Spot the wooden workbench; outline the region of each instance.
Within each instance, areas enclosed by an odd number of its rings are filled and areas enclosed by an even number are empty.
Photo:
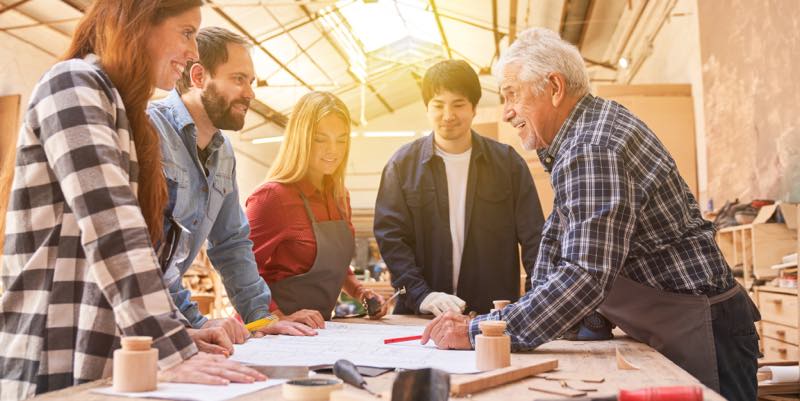
[[[520,365],[529,362],[549,358],[557,358],[559,362],[558,372],[571,372],[605,377],[605,382],[596,385],[598,392],[590,392],[587,396],[601,396],[614,394],[620,389],[635,389],[652,386],[700,385],[696,379],[650,347],[626,337],[621,333],[616,333],[616,340],[596,342],[553,341],[531,352],[512,354],[512,365]],[[545,380],[538,378],[530,378],[472,395],[470,399],[475,401],[490,400],[514,401],[562,398],[558,396],[535,392],[527,389],[531,383]],[[134,400],[130,398],[112,397],[93,393],[88,390],[96,387],[110,385],[110,378],[46,394],[33,399],[38,400],[89,401],[112,400]],[[364,319],[336,320],[340,322],[409,325],[423,325],[429,320],[418,317],[390,315],[377,323]],[[241,397],[236,400],[245,401],[284,400],[281,394],[281,387],[277,386]],[[390,391],[395,373],[391,372],[378,377],[367,379],[369,386],[379,392]],[[616,366],[615,351],[617,346],[629,362],[638,366],[641,370],[618,370]],[[705,400],[724,401],[721,396],[705,387]],[[363,392],[347,385],[346,391]]]

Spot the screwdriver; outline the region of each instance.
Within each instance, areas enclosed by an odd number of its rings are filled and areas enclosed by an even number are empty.
[[[356,366],[351,361],[342,359],[336,361],[333,367],[333,371],[334,375],[346,383],[350,384],[358,388],[360,388],[366,391],[373,396],[380,398],[381,395],[372,391],[367,387],[367,383],[363,377],[358,371]]]

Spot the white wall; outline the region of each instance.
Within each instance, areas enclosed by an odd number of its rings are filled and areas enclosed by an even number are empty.
[[[0,95],[8,95],[17,94],[21,95],[21,118],[27,108],[30,95],[36,83],[46,70],[56,62],[55,58],[7,34],[0,32]]]
[[[702,67],[700,56],[700,43],[698,21],[697,0],[678,0],[675,7],[657,35],[652,42],[652,51],[631,80],[630,84],[648,84],[687,83],[691,85],[694,105],[695,131],[696,138],[699,202],[704,209],[708,198],[708,166],[706,152],[706,140],[704,119]]]

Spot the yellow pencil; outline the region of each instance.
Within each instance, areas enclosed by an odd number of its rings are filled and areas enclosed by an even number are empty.
[[[278,321],[278,317],[274,315],[271,315],[264,318],[256,320],[246,324],[245,326],[248,331],[252,332],[268,326]]]

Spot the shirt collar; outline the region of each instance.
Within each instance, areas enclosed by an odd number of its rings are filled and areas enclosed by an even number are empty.
[[[424,164],[428,162],[435,154],[434,132],[432,132],[423,139],[421,154],[421,162]],[[471,130],[472,142],[471,150],[472,150],[471,160],[474,160],[483,155],[484,145],[484,139],[473,130]]]
[[[318,190],[308,178],[305,177],[296,183],[297,188],[308,198],[317,194],[322,195],[322,192]],[[330,187],[331,183],[330,178],[326,176],[323,179],[323,186],[326,193]]]
[[[162,102],[165,105],[171,110],[172,116],[175,122],[177,130],[181,135],[190,135],[196,144],[196,130],[195,123],[191,115],[183,101],[180,94],[177,89],[173,89]],[[212,152],[218,149],[225,142],[220,130],[216,130],[207,148],[208,151]],[[192,128],[186,131],[187,126]]]
[[[163,101],[163,104],[167,105],[171,111],[175,122],[179,132],[183,132],[188,125],[194,126],[194,122],[192,117],[182,100],[180,95],[176,89],[173,89]]]
[[[539,158],[546,172],[550,172],[558,154],[559,150],[566,139],[568,133],[573,127],[578,119],[582,116],[594,99],[593,95],[586,93],[576,104],[571,111],[569,115],[554,137],[550,145],[542,149],[536,150]]]

